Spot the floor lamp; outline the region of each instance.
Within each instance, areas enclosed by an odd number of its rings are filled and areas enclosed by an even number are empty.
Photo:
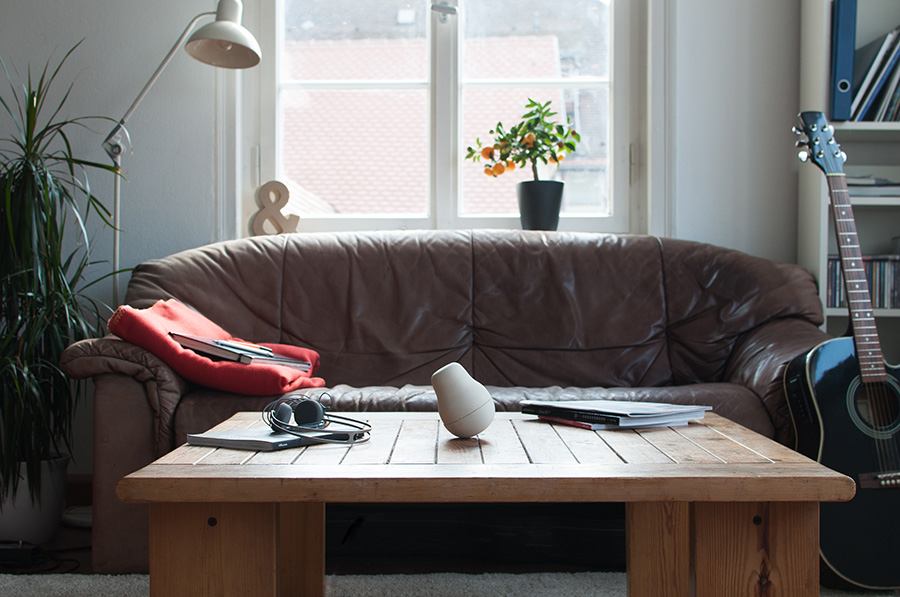
[[[103,146],[117,169],[121,170],[121,158],[127,146],[132,147],[125,124],[200,19],[214,15],[216,20],[198,29],[186,42],[185,48],[188,53],[199,61],[218,67],[239,69],[253,67],[260,62],[261,55],[260,46],[252,34],[241,25],[242,5],[241,0],[219,0],[216,12],[204,12],[193,18],[126,112],[104,141]],[[114,181],[113,230],[113,300],[115,308],[119,306],[118,291],[120,212],[120,176],[116,176]]]

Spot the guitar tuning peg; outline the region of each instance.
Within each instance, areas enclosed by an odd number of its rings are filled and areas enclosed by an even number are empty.
[[[795,143],[795,147],[799,148],[804,147],[807,145],[807,141],[802,139],[798,139]]]
[[[792,131],[795,135],[800,136],[804,133],[803,132],[795,126],[793,128],[792,126]]]
[[[804,163],[808,161],[809,157],[809,153],[806,151],[800,151],[798,154],[799,159]]]
[[[845,162],[847,161],[847,155],[845,152],[841,151],[840,154],[841,157],[844,163]]]

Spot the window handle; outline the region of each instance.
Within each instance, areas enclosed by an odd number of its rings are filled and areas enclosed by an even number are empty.
[[[442,23],[446,23],[450,15],[454,16],[458,14],[458,7],[449,5],[445,2],[443,2],[439,4],[435,3],[431,4],[431,10],[434,12],[440,13],[440,19]]]

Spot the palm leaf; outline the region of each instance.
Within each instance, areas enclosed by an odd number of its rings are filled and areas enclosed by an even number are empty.
[[[6,234],[0,246],[0,395],[0,499],[15,494],[19,486],[19,462],[24,462],[32,500],[40,496],[40,460],[70,449],[73,415],[83,388],[70,381],[57,366],[61,353],[73,341],[101,334],[103,306],[83,292],[91,283],[85,279],[91,264],[87,218],[93,210],[109,225],[110,211],[92,194],[86,171],[97,170],[119,173],[115,167],[76,157],[68,132],[71,128],[86,128],[95,117],[60,118],[75,83],[70,83],[57,103],[51,103],[53,87],[78,43],[55,64],[49,60],[35,77],[29,67],[25,85],[15,84],[5,63],[0,59],[10,92],[7,98],[0,94],[1,115],[6,114],[13,121],[15,134],[0,141],[0,224]]]

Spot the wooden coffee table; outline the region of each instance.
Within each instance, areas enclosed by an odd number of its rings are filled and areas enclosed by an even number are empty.
[[[492,426],[477,438],[462,441],[447,433],[435,413],[358,413],[373,424],[372,441],[354,446],[319,445],[270,453],[183,446],[120,481],[117,490],[122,501],[150,503],[150,582],[152,595],[202,594],[323,595],[326,502],[627,502],[627,587],[631,596],[819,595],[818,519],[819,501],[848,501],[855,493],[854,481],[715,414],[684,427],[630,431],[594,431],[545,423],[527,415],[499,412]],[[219,428],[263,425],[259,413],[238,413]]]

